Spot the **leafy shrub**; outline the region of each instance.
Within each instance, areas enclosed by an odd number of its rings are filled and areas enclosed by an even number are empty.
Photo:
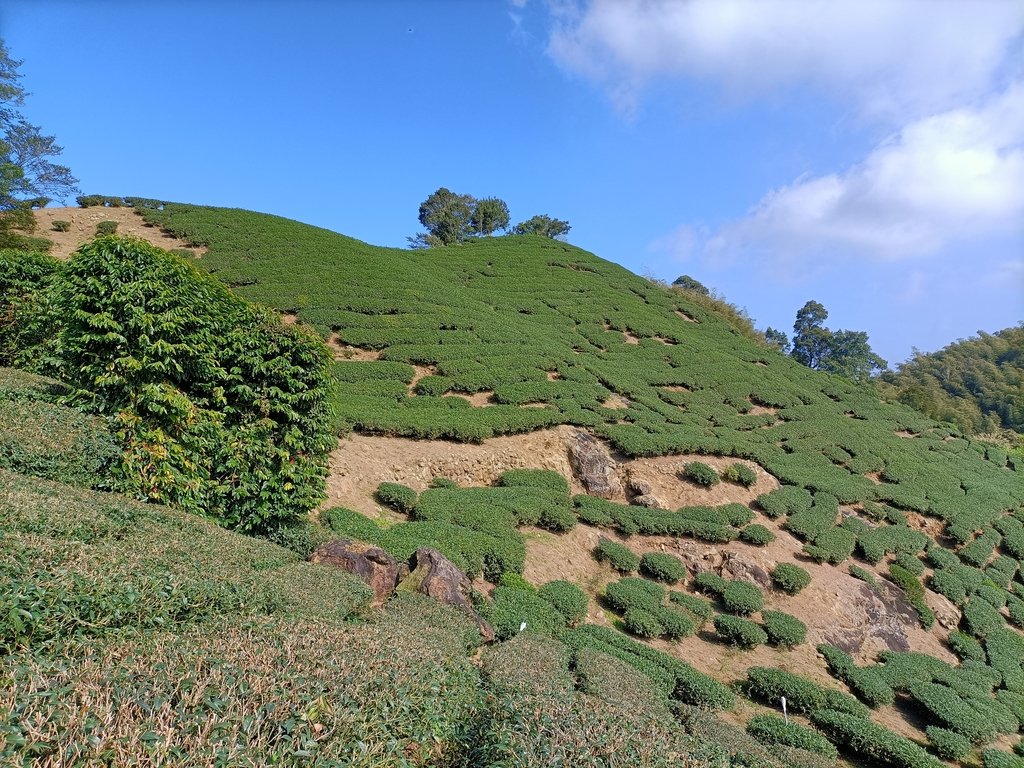
[[[960,762],[968,758],[972,750],[970,742],[963,735],[947,729],[935,726],[928,726],[925,731],[936,754],[941,758],[949,761]]]
[[[763,595],[760,589],[754,585],[745,582],[731,581],[722,592],[722,600],[727,610],[734,614],[747,615],[759,611],[763,606]]]
[[[1019,724],[1009,711],[997,701],[987,696],[967,694],[966,698],[948,686],[930,682],[919,682],[910,686],[909,691],[912,697],[942,725],[961,734],[974,744],[985,743],[995,738],[998,733],[1016,731]]]
[[[816,649],[825,659],[831,674],[848,685],[851,691],[862,701],[872,708],[892,704],[895,698],[892,688],[886,681],[876,667],[858,667],[851,656],[837,647],[827,644],[819,644]]]
[[[698,622],[702,624],[703,620],[692,617],[688,612],[668,606],[660,609],[656,615],[663,627],[663,635],[666,639],[675,640],[690,636],[696,631]]]
[[[983,768],[1024,768],[1024,758],[1012,754],[998,749],[990,748],[982,750],[982,762]]]
[[[935,621],[935,614],[927,605],[924,599],[925,590],[918,577],[908,570],[894,563],[890,567],[890,577],[904,592],[908,600],[918,613],[920,624],[925,629],[930,629]]]
[[[807,714],[828,710],[834,710],[862,718],[868,717],[869,709],[855,699],[837,690],[821,686],[807,679],[780,669],[764,667],[751,667],[743,684],[744,689],[751,697],[774,706],[778,704],[780,697],[786,696],[788,706],[792,711]]]
[[[208,514],[228,526],[255,532],[308,512],[323,496],[327,454],[334,444],[327,405],[329,356],[323,342],[298,326],[282,326],[276,317],[235,297],[218,281],[199,272],[196,267],[136,239],[101,237],[79,248],[47,290],[46,302],[54,355],[46,358],[60,378],[75,388],[77,398],[89,409],[114,414],[124,450],[117,471],[121,485],[141,498],[178,504],[189,510]]]
[[[521,625],[525,622],[527,632],[550,636],[566,625],[563,616],[547,601],[541,598],[532,586],[525,589],[515,582],[508,585],[500,585],[493,591],[491,602],[477,606],[481,613],[492,625],[498,640],[506,640],[519,634]]]
[[[642,608],[654,613],[662,604],[665,592],[661,586],[643,578],[633,577],[627,577],[607,585],[605,592],[605,599],[611,608],[621,614],[626,612],[632,608]]]
[[[741,485],[747,488],[751,487],[756,483],[757,479],[755,472],[746,465],[741,463],[734,463],[725,468],[721,474],[721,479],[725,481]]]
[[[720,595],[724,593],[730,582],[714,572],[706,571],[696,575],[693,580],[693,587],[700,591],[711,594]]]
[[[457,489],[458,485],[455,481],[445,477],[433,477],[429,487],[436,489]]]
[[[381,482],[375,492],[375,497],[378,502],[404,513],[411,513],[417,504],[418,494],[413,489],[401,484],[388,482]]]
[[[881,585],[874,573],[854,564],[850,564],[849,569],[850,575],[864,582],[876,592],[881,589]]]
[[[756,546],[765,546],[775,540],[775,535],[771,530],[764,526],[759,524],[751,524],[746,526],[740,531],[739,538],[746,543]]]
[[[645,638],[652,638],[660,636],[665,632],[665,628],[657,615],[641,608],[631,608],[623,615],[623,625],[629,633]]]
[[[789,648],[802,644],[806,639],[807,626],[801,621],[792,615],[780,611],[763,610],[761,614],[762,624],[767,635],[769,644]]]
[[[96,227],[96,236],[106,236],[113,235],[117,232],[118,224],[116,221],[110,221],[108,220],[99,222]]]
[[[659,581],[674,584],[684,579],[688,572],[686,567],[680,559],[670,554],[657,552],[648,552],[642,556],[639,567],[641,573]]]
[[[640,564],[640,558],[622,544],[601,536],[593,554],[599,562],[607,562],[616,570],[622,573],[628,573],[635,572]]]
[[[947,641],[951,650],[962,660],[970,660],[986,662],[986,655],[984,649],[979,641],[972,636],[955,629],[948,634]]]
[[[71,224],[69,221],[63,220],[54,220],[52,223],[52,227],[53,231],[62,232],[66,232],[70,230]]]
[[[924,571],[924,565],[920,559],[915,555],[903,552],[897,555],[894,561],[895,564],[918,577],[922,576]]]
[[[696,619],[695,628],[701,626],[713,616],[714,610],[710,602],[703,598],[680,591],[670,591],[669,596],[670,601],[679,606]]]
[[[943,764],[915,743],[888,730],[862,717],[841,712],[825,710],[811,713],[812,722],[834,743],[865,759],[894,768],[943,768]]]
[[[818,534],[810,545],[805,545],[804,552],[818,562],[827,562],[834,565],[841,563],[851,555],[856,544],[856,536],[845,528],[834,526]]]
[[[1005,626],[1003,618],[999,611],[990,604],[982,599],[976,597],[968,600],[962,609],[962,621],[967,632],[979,638],[984,638]]]
[[[743,648],[748,649],[764,644],[768,639],[766,632],[755,622],[736,616],[732,616],[725,614],[721,614],[715,617],[714,622],[716,633],[723,642]]]
[[[810,492],[804,488],[791,485],[784,485],[779,488],[757,497],[756,504],[772,519],[811,509],[813,498]]]
[[[588,609],[589,601],[586,593],[575,584],[561,580],[555,580],[542,585],[538,590],[538,595],[552,605],[552,607],[562,615],[567,625],[571,627],[576,625],[586,618]]]
[[[505,487],[524,487],[541,488],[568,496],[570,490],[568,481],[559,473],[553,470],[531,469],[511,469],[501,474],[498,479],[498,485]]]
[[[773,583],[780,589],[792,595],[796,594],[811,583],[811,576],[806,570],[794,564],[782,562],[776,565],[770,573]]]
[[[701,486],[708,488],[712,487],[720,482],[718,474],[713,468],[706,464],[701,462],[692,462],[685,465],[683,471],[683,477],[687,480]]]
[[[787,723],[784,719],[774,715],[765,714],[752,717],[747,723],[746,731],[764,743],[783,744],[813,752],[835,759],[838,755],[835,746],[819,733],[811,729],[795,723]]]

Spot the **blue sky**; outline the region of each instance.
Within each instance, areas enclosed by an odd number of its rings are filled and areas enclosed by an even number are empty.
[[[543,212],[571,222],[569,241],[638,272],[669,280],[689,273],[748,311],[759,325],[790,330],[796,310],[812,297],[829,309],[829,327],[866,330],[875,349],[892,364],[982,330],[993,331],[1024,321],[1024,4],[1016,0],[681,0],[674,2],[630,0],[395,0],[332,2],[136,2],[7,0],[0,10],[0,34],[22,66],[26,117],[57,137],[83,191],[249,208],[299,219],[379,245],[402,246],[418,230],[417,205],[437,187],[507,200],[515,222]]]

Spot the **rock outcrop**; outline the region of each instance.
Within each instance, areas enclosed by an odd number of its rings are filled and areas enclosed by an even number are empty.
[[[445,604],[459,608],[475,621],[485,641],[490,642],[496,638],[493,629],[475,610],[469,597],[471,586],[469,579],[450,561],[437,550],[429,547],[419,547],[410,561],[410,573],[401,583],[398,588],[423,594]]]
[[[622,485],[616,474],[617,464],[611,457],[605,445],[596,438],[586,432],[576,431],[567,439],[570,464],[574,473],[586,489],[588,493],[606,499],[621,498],[624,494]]]
[[[311,562],[329,564],[361,578],[374,591],[374,599],[370,605],[377,606],[383,604],[394,591],[400,574],[400,565],[397,560],[384,550],[366,543],[342,538],[325,543],[316,549],[309,558]]]

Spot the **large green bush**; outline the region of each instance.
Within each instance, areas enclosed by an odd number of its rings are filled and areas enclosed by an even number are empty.
[[[608,538],[601,537],[594,553],[597,560],[601,562],[607,562],[616,570],[622,573],[628,573],[635,572],[640,564],[640,558],[625,546]]]
[[[747,615],[759,611],[763,605],[763,594],[757,586],[745,582],[731,581],[722,592],[722,601],[727,610],[734,614]]]
[[[848,685],[851,691],[862,701],[873,708],[894,703],[895,696],[892,688],[885,680],[876,667],[858,667],[851,656],[837,647],[827,644],[819,644],[816,649],[825,659],[831,674]]]
[[[327,406],[329,357],[323,342],[295,326],[284,327],[276,317],[233,296],[222,284],[198,271],[193,265],[136,239],[101,237],[79,249],[48,287],[45,302],[53,336],[46,362],[57,376],[77,389],[79,400],[98,413],[113,415],[124,450],[117,472],[120,484],[140,498],[177,504],[243,530],[258,530],[307,512],[323,497],[327,453],[333,445]]]
[[[376,490],[374,495],[377,501],[401,512],[408,513],[412,511],[416,505],[418,495],[413,489],[401,484],[389,482],[381,482]]]
[[[585,592],[575,584],[561,580],[555,580],[542,585],[538,590],[538,596],[551,604],[553,608],[561,614],[569,626],[575,626],[586,617],[588,608],[588,598]]]
[[[701,462],[692,462],[685,465],[683,472],[683,477],[691,482],[704,487],[712,487],[720,482],[718,474],[713,468],[706,464]]]
[[[791,615],[780,611],[763,610],[761,614],[762,624],[767,636],[769,644],[789,648],[802,644],[806,639],[807,627],[802,621]]]
[[[782,718],[769,714],[753,716],[747,723],[746,730],[757,739],[766,743],[777,743],[800,748],[833,758],[839,756],[835,746],[819,733],[811,729],[796,723],[788,723]]]
[[[792,595],[796,594],[811,583],[811,576],[806,570],[794,564],[782,562],[776,565],[770,573],[773,583],[780,589]]]
[[[751,697],[774,706],[778,704],[780,697],[785,696],[789,707],[792,711],[807,714],[828,710],[835,710],[862,718],[868,717],[869,709],[855,699],[835,689],[823,687],[807,679],[780,669],[761,667],[750,667],[742,687]]]
[[[765,546],[775,540],[775,535],[765,526],[758,524],[751,524],[744,527],[740,532],[739,536],[740,540],[755,546]]]
[[[962,735],[953,731],[935,726],[928,726],[925,731],[936,754],[942,759],[957,762],[962,762],[971,754],[972,748],[970,742]]]
[[[943,763],[930,755],[917,744],[886,729],[862,717],[837,711],[825,711],[811,713],[812,722],[824,732],[832,742],[860,757],[873,763],[894,768],[943,768]]]
[[[640,571],[644,574],[659,581],[674,584],[684,579],[688,572],[686,567],[679,558],[671,554],[656,552],[648,552],[643,555],[640,561]]]
[[[721,614],[714,618],[714,624],[717,636],[726,643],[748,649],[764,644],[768,639],[766,632],[755,622],[736,616]]]

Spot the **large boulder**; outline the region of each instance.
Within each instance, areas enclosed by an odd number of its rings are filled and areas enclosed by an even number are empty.
[[[377,606],[383,604],[394,591],[400,574],[400,566],[396,559],[384,550],[369,544],[349,539],[342,538],[325,543],[316,549],[309,558],[311,562],[329,564],[361,578],[374,591],[374,599],[370,605]]]
[[[494,629],[475,610],[469,597],[471,586],[469,579],[450,561],[437,550],[429,547],[419,547],[409,562],[411,570],[409,574],[397,588],[423,594],[445,604],[460,608],[476,622],[485,641],[489,642],[495,639]]]
[[[586,489],[589,494],[607,499],[620,498],[624,496],[623,486],[617,476],[617,463],[613,460],[604,444],[596,438],[586,432],[576,431],[568,439],[568,448],[570,463],[574,473]]]

